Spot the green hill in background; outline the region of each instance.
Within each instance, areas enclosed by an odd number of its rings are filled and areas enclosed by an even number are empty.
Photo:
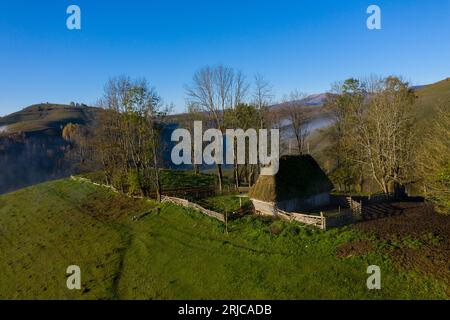
[[[0,118],[0,127],[7,126],[7,133],[32,132],[50,130],[61,130],[63,126],[69,123],[86,124],[92,121],[98,108],[83,106],[77,106],[57,104],[36,104],[14,113]]]
[[[421,122],[430,118],[435,114],[435,107],[440,104],[447,104],[450,113],[450,77],[443,80],[423,87],[415,91],[417,99],[415,103],[417,110],[418,121]]]
[[[19,188],[53,179],[66,177],[76,171],[64,157],[69,144],[62,136],[62,130],[67,123],[82,124],[91,124],[98,109],[82,105],[70,105],[52,104],[46,103],[33,105],[7,116],[0,118],[0,193],[11,191]]]

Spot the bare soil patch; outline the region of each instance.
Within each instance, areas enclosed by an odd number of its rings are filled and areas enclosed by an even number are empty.
[[[357,256],[364,255],[372,251],[373,251],[373,246],[370,240],[359,240],[359,241],[355,241],[343,244],[342,245],[338,247],[337,256],[339,258],[348,258],[352,256]]]
[[[363,231],[376,237],[376,241],[383,243],[381,250],[387,252],[396,265],[404,268],[411,269],[444,282],[448,288],[447,293],[450,297],[450,216],[436,213],[431,206],[424,203],[402,202],[392,204],[397,208],[403,212],[401,214],[381,219],[366,221],[353,225],[352,228]],[[344,254],[357,254],[363,250],[365,246],[362,244],[349,243],[338,251],[341,256]]]

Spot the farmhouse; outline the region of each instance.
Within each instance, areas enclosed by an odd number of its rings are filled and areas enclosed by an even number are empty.
[[[256,183],[249,191],[249,196],[257,212],[266,215],[277,215],[277,209],[289,212],[300,212],[328,205],[330,202],[330,192],[334,186],[311,155],[290,156],[281,156],[279,164],[279,170],[277,174],[272,176],[268,176],[260,175]]]

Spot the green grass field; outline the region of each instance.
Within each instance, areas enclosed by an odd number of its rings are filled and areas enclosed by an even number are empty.
[[[154,202],[143,200],[133,200],[104,188],[70,180],[59,180],[23,189],[0,197],[0,299],[183,299],[327,299],[446,298],[443,285],[435,280],[420,276],[413,271],[397,270],[385,255],[374,253],[342,259],[335,257],[338,245],[366,236],[350,229],[335,229],[324,232],[300,225],[248,216],[229,223],[229,235],[225,234],[223,224],[199,213],[172,205],[163,205],[158,213],[153,213],[138,221],[132,221],[131,216],[147,211],[155,206]],[[380,265],[382,272],[382,289],[369,291],[366,287],[366,267],[372,264]],[[71,291],[66,288],[66,268],[73,264],[81,267],[82,290]]]
[[[161,185],[163,189],[170,189],[203,187],[207,187],[214,186],[216,178],[213,174],[206,174],[202,173],[196,174],[192,171],[188,170],[181,170],[161,169],[160,172],[160,179]],[[94,182],[105,184],[106,180],[104,173],[100,171],[90,173],[80,174],[81,177],[86,178]]]
[[[251,203],[250,199],[246,197],[240,198],[236,195],[230,194],[232,195],[222,195],[210,197],[196,201],[201,205],[206,208],[215,211],[225,213],[230,213],[234,212],[238,210],[242,207],[250,204]]]

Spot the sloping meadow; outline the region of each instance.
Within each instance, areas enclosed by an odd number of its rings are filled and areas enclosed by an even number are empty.
[[[155,206],[153,202],[146,200],[135,200],[91,184],[69,180],[60,180],[30,187],[0,197],[0,298],[5,299],[331,299],[446,298],[442,283],[409,270],[400,271],[394,267],[387,255],[373,251],[345,258],[337,257],[337,248],[342,244],[368,238],[362,232],[346,228],[322,231],[299,224],[248,216],[229,222],[227,234],[223,223],[191,210],[169,204],[162,205],[160,210],[137,221],[132,221],[131,217]],[[373,264],[381,267],[382,290],[368,290],[366,284],[368,276],[367,267]],[[79,265],[81,272],[82,290],[69,290],[66,285],[68,265]]]

